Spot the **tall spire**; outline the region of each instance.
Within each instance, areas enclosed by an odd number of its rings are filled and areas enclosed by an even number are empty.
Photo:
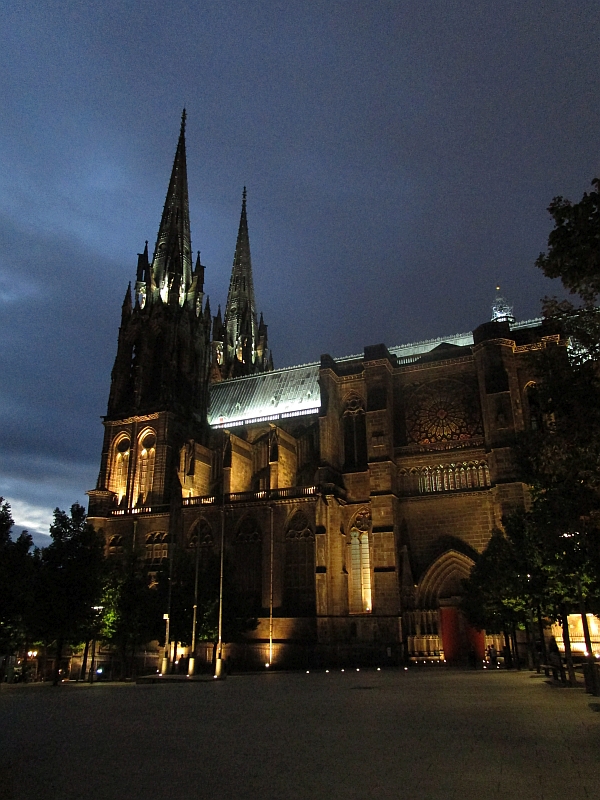
[[[252,352],[255,348],[257,331],[256,312],[251,262],[246,205],[247,192],[244,186],[242,198],[242,207],[231,277],[225,313],[226,345],[232,357],[241,355],[243,345],[242,336],[250,334],[251,338]],[[252,364],[246,364],[248,371],[252,371]]]
[[[186,110],[182,112],[180,133],[157,239],[152,265],[152,279],[154,292],[160,295],[164,301],[168,300],[170,286],[177,287],[183,299],[189,289],[192,278],[192,263],[185,139]]]

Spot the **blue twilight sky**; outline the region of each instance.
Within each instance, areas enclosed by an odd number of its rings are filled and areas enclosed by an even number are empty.
[[[279,2],[272,0],[206,2],[5,0],[0,11],[0,376],[0,494],[10,500],[18,527],[47,533],[53,507],[86,502],[85,491],[95,485],[121,302],[146,238],[154,244],[176,144],[182,106],[188,110],[187,143],[193,248],[201,249],[212,308],[225,301],[244,185],[248,186],[248,211],[257,302],[265,316],[276,367],[361,351],[369,343],[397,344],[472,329],[488,318],[497,281],[521,318],[537,316],[542,295],[558,291],[533,266],[552,226],[546,208],[555,194],[578,199],[600,172],[600,18],[597,2],[466,0]]]

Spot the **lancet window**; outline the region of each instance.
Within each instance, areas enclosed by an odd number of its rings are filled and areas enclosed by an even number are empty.
[[[367,470],[367,453],[366,418],[362,400],[357,396],[353,395],[346,402],[343,416],[344,446],[344,472]]]
[[[109,490],[115,493],[117,499],[117,503],[121,505],[127,493],[127,487],[131,445],[130,438],[125,434],[121,434],[115,441],[113,446],[112,463],[109,484]]]
[[[158,532],[147,535],[145,546],[145,556],[147,564],[159,564],[168,559],[169,553],[169,537],[168,533],[162,532]]]
[[[292,518],[287,527],[285,539],[284,598],[286,612],[292,615],[314,614],[316,608],[315,585],[315,536],[304,513],[299,511]]]
[[[152,488],[154,474],[156,435],[152,429],[147,429],[138,437],[136,468],[136,475],[134,489],[134,498],[136,506],[148,505],[149,498]]]
[[[372,609],[372,591],[369,534],[370,524],[370,516],[368,511],[364,510],[359,513],[350,529],[350,539],[349,543],[350,551],[350,613],[370,613]]]
[[[247,517],[242,520],[236,535],[234,551],[236,582],[239,591],[244,596],[252,610],[259,610],[262,604],[262,537],[261,530],[256,520],[251,517]]]

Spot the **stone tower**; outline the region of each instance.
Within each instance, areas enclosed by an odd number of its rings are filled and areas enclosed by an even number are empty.
[[[129,285],[124,300],[107,411],[101,467],[96,490],[90,492],[90,516],[116,507],[122,509],[157,507],[169,503],[187,481],[194,483],[196,451],[206,440],[206,415],[208,399],[208,372],[210,360],[210,309],[203,292],[204,269],[198,256],[194,270],[192,266],[185,142],[185,113],[184,109],[178,143],[152,261],[148,260],[148,247],[139,255],[134,299]]]
[[[267,327],[261,314],[259,323],[257,320],[252,271],[246,205],[247,192],[244,186],[241,214],[224,319],[221,318],[220,308],[214,320],[213,331],[213,369],[211,374],[212,380],[217,380],[248,375],[273,369],[272,358],[267,345]]]

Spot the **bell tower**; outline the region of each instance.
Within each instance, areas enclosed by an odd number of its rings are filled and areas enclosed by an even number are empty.
[[[187,479],[181,475],[182,452],[186,453],[187,475],[194,475],[194,455],[197,448],[202,450],[207,436],[206,424],[211,318],[209,303],[204,301],[204,270],[198,253],[194,269],[192,262],[185,142],[186,113],[184,109],[176,152],[152,261],[148,258],[148,245],[139,256],[134,291],[128,286],[123,303],[116,356],[112,372],[107,412],[104,420],[105,432],[101,466],[96,489],[90,492],[90,516],[102,516],[113,511],[164,506],[177,494],[181,497],[181,486]]]

